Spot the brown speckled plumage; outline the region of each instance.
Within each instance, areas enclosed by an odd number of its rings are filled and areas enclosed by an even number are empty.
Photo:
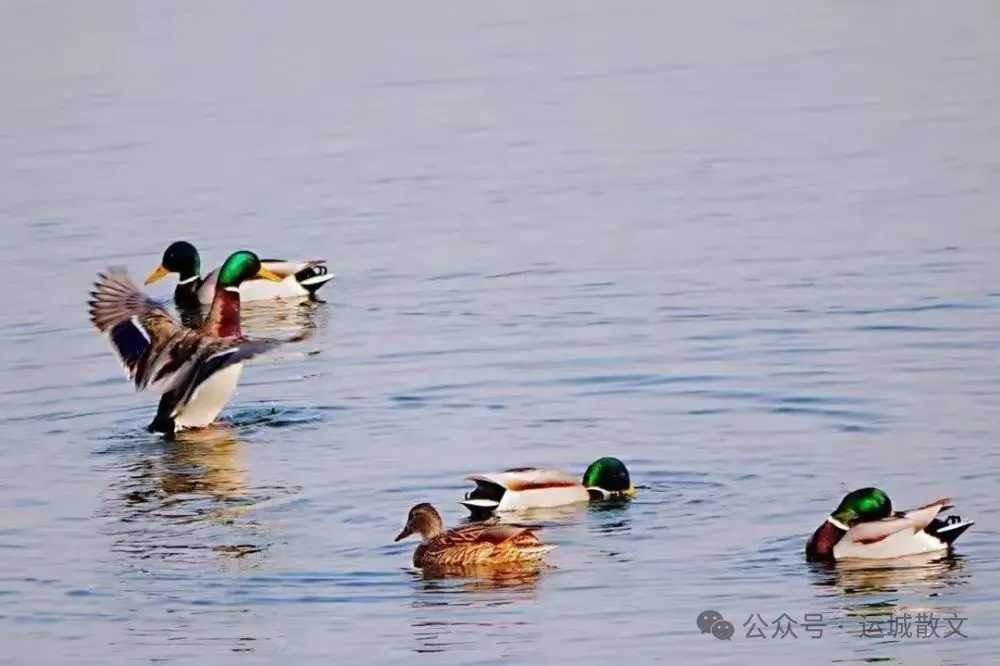
[[[414,553],[414,565],[420,567],[432,565],[470,565],[474,564],[535,562],[555,546],[545,546],[531,529],[500,525],[489,525],[475,524],[449,530],[419,546]]]
[[[476,523],[448,530],[444,530],[439,514],[430,504],[417,504],[410,512],[406,526],[397,538],[397,541],[414,533],[420,534],[424,540],[414,553],[413,562],[416,567],[521,564],[537,562],[556,546],[544,545],[532,529],[507,525]]]

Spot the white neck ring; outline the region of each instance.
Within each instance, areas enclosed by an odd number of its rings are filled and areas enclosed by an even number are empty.
[[[827,522],[844,531],[849,531],[849,527],[843,523],[832,516],[827,517]]]

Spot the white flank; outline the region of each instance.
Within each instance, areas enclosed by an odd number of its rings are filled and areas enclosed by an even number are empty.
[[[947,545],[940,540],[921,530],[915,533],[910,528],[892,534],[881,540],[870,544],[864,544],[848,539],[846,535],[835,546],[833,550],[834,558],[838,560],[855,558],[866,559],[887,559],[932,552],[946,549]]]
[[[241,299],[245,301],[255,301],[306,296],[310,293],[296,281],[294,275],[290,275],[280,282],[275,282],[263,279],[248,280],[242,283],[240,287]]]
[[[467,480],[492,484],[506,489],[496,510],[500,512],[540,508],[549,508],[590,501],[590,497],[588,492],[576,478],[561,470],[529,468],[521,470],[480,474],[474,474],[466,477]],[[563,484],[546,487],[518,490],[526,485],[544,485],[546,484]]]
[[[566,486],[516,491],[507,490],[502,497],[496,511],[515,511],[528,509],[557,507],[572,504],[589,502],[590,497],[588,491],[580,484],[572,486]]]
[[[215,373],[197,388],[189,401],[179,408],[175,416],[176,429],[203,427],[212,423],[231,398],[237,386],[243,367],[243,363],[235,363]],[[231,350],[223,353],[231,353],[236,350]]]

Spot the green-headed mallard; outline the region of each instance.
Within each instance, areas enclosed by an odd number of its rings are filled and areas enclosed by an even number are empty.
[[[244,302],[311,296],[324,284],[335,276],[329,273],[324,260],[302,261],[291,261],[275,259],[264,259],[260,262],[265,269],[280,277],[279,281],[265,280],[253,276],[240,283],[240,295]],[[185,307],[211,303],[215,294],[215,288],[220,272],[218,268],[203,277],[200,273],[201,265],[199,253],[191,243],[184,241],[173,242],[165,251],[160,264],[147,278],[145,284],[150,285],[171,273],[178,273],[179,281],[175,289],[174,297],[178,305]]]
[[[476,518],[495,512],[554,507],[593,500],[625,499],[634,496],[634,491],[627,468],[619,459],[612,457],[602,457],[590,465],[583,474],[582,481],[560,470],[531,468],[516,468],[496,473],[474,474],[465,478],[476,483],[476,488],[467,493],[465,500],[460,502],[469,509]]]
[[[221,268],[212,305],[203,325],[198,329],[190,329],[183,326],[158,304],[141,292],[123,271],[112,269],[99,275],[89,306],[91,320],[101,333],[105,333],[137,390],[151,389],[162,394],[157,414],[149,429],[170,434],[184,428],[203,427],[212,423],[233,394],[245,360],[278,344],[272,340],[251,341],[243,337],[240,325],[240,284],[250,278],[259,276],[271,280],[282,279],[263,268],[255,253],[240,251],[231,255]]]
[[[495,524],[475,523],[445,530],[442,519],[434,507],[426,502],[411,507],[405,527],[394,540],[398,542],[412,534],[419,534],[423,541],[414,552],[413,563],[415,567],[436,567],[519,564],[537,562],[556,546],[544,545],[531,528]]]
[[[837,508],[814,533],[805,546],[807,557],[812,560],[833,559],[887,559],[945,550],[974,522],[962,521],[957,515],[943,519],[938,517],[939,512],[952,508],[951,499],[943,498],[915,509],[893,512],[891,500],[885,492],[877,488],[862,488],[846,495]]]

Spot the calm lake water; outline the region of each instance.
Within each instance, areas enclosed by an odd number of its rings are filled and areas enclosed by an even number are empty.
[[[0,296],[0,418],[5,452],[0,467],[0,658],[5,663],[498,663],[825,663],[984,664],[1000,655],[1000,542],[996,509],[1000,399],[1000,12],[996,3],[881,2],[753,3],[565,2],[542,3],[299,4],[14,2],[0,24],[0,262],[6,284]],[[212,266],[236,247],[295,257],[327,257],[338,277],[321,291],[327,302],[249,308],[248,333],[305,337],[248,366],[240,391],[212,436],[167,443],[143,430],[155,411],[155,395],[134,394],[86,317],[85,296],[97,271],[114,263],[143,278],[169,241],[194,240]],[[629,507],[539,516],[553,568],[519,579],[426,579],[408,565],[415,542],[392,543],[412,503],[430,500],[455,524],[466,473],[529,463],[580,471],[601,454],[626,459],[641,490]],[[953,494],[960,514],[977,520],[949,560],[859,570],[806,565],[803,541],[848,489],[875,484],[905,507]],[[893,637],[860,638],[860,623],[908,613],[965,618],[960,638]],[[822,615],[823,638],[746,638],[748,617]],[[717,609],[736,626],[729,642],[697,633],[696,615]]]

